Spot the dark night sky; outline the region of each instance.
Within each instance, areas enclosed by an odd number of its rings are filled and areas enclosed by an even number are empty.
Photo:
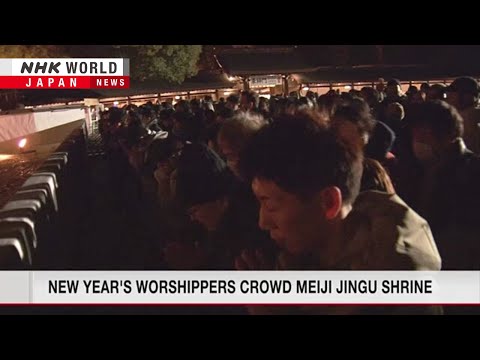
[[[480,63],[480,45],[383,45],[383,63],[388,64],[419,64],[461,66],[463,65],[474,66]],[[378,53],[375,45],[347,45],[348,51],[348,62],[351,65],[366,64],[373,64],[378,63]],[[303,45],[298,47],[312,56],[317,56],[327,62],[331,61],[331,54],[343,46],[332,45]]]
[[[366,65],[380,64],[387,65],[410,65],[419,64],[437,68],[450,69],[457,68],[470,70],[476,73],[480,73],[480,45],[411,45],[405,44],[402,45],[289,45],[216,45],[217,50],[228,49],[237,52],[240,48],[255,52],[260,48],[264,50],[268,49],[274,52],[281,48],[295,47],[308,64],[312,63],[317,66]],[[381,48],[381,54],[378,53]]]

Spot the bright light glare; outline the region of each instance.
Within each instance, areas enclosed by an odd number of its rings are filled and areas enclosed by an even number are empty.
[[[0,161],[6,160],[10,159],[14,157],[13,155],[5,154],[0,154]]]
[[[21,139],[18,143],[18,147],[20,148],[24,148],[27,142],[27,140],[28,139],[25,138]]]

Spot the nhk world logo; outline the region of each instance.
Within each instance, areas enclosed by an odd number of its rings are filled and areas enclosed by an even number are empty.
[[[98,58],[100,59],[86,58],[38,59],[20,59],[0,59],[0,88],[7,89],[84,89],[102,88],[104,89],[115,88],[128,88],[130,83],[129,59],[115,58]]]

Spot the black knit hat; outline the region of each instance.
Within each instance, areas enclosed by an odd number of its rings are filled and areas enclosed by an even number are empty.
[[[216,200],[227,194],[232,180],[232,175],[228,169],[226,163],[212,150],[204,144],[198,143],[187,144],[178,158],[178,162],[176,184],[176,196],[177,200],[182,206],[187,207]]]

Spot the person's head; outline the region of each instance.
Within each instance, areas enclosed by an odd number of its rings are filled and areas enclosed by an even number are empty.
[[[260,204],[259,223],[260,228],[269,231],[271,238],[290,253],[299,255],[303,253],[314,252],[321,258],[322,249],[330,248],[335,232],[350,209],[359,191],[362,168],[362,156],[361,152],[340,142],[324,122],[313,113],[303,112],[292,115],[287,115],[277,119],[257,132],[247,146],[241,156],[240,167],[243,177],[251,181],[252,188]]]
[[[141,120],[142,124],[145,126],[146,126],[152,122],[155,118],[155,114],[151,106],[146,106],[141,107],[139,113]]]
[[[389,103],[386,109],[386,118],[397,122],[403,120],[405,117],[405,112],[404,108],[401,104],[397,102]]]
[[[181,206],[185,209],[192,220],[199,223],[209,231],[214,231],[217,227],[224,214],[228,206],[227,193],[228,195],[231,179],[231,175],[224,161],[213,151],[204,144],[192,144],[186,146],[179,157],[177,165],[177,173],[175,189],[176,199]]]
[[[419,92],[419,89],[414,85],[410,85],[407,90],[406,95],[410,97]]]
[[[257,106],[257,98],[254,92],[252,91],[242,91],[240,99],[240,109],[243,111],[249,111],[254,110]]]
[[[159,115],[160,121],[160,126],[161,126],[163,130],[170,132],[172,130],[174,122],[174,116],[175,110],[171,109],[173,108],[167,108],[169,109],[165,109],[161,110]]]
[[[202,118],[205,128],[206,127],[212,126],[216,121],[216,115],[214,111],[212,110],[205,110],[203,117],[201,116],[198,117],[201,118]]]
[[[392,79],[388,81],[386,89],[386,93],[387,97],[394,97],[392,98],[399,97],[401,94],[401,84],[399,80],[397,79]]]
[[[410,96],[410,103],[413,104],[417,104],[425,102],[426,98],[426,93],[422,91],[417,91],[417,92]]]
[[[268,112],[269,108],[269,103],[267,98],[262,96],[263,97],[259,97],[258,107],[260,111],[264,112]]]
[[[353,100],[353,101],[339,105],[335,109],[331,121],[333,129],[339,138],[343,141],[351,143],[358,147],[363,148],[368,142],[371,134],[375,126],[375,121],[370,111],[368,104],[365,101],[358,99]]]
[[[363,87],[360,91],[360,96],[368,103],[371,108],[373,108],[379,104],[380,100],[380,96],[379,92],[375,89],[371,87]]]
[[[107,121],[108,125],[107,130],[111,133],[115,133],[121,125],[123,116],[124,116],[123,111],[117,108],[110,108],[107,114]]]
[[[452,105],[456,107],[460,111],[465,109],[476,105],[479,99],[480,87],[478,83],[474,78],[470,77],[459,77],[452,82],[446,89],[447,97],[447,102]]]
[[[172,158],[177,150],[176,148],[176,144],[172,137],[168,136],[167,138],[153,140],[150,146],[148,154],[149,159],[153,160],[156,166],[156,171],[163,175],[164,178],[169,177],[174,169],[173,162],[176,160]]]
[[[445,100],[446,98],[446,86],[438,83],[439,84],[434,84],[428,88],[427,92],[426,93],[426,100]]]
[[[420,91],[427,93],[428,93],[428,91],[430,87],[431,86],[427,83],[425,82],[421,84],[420,87]]]
[[[220,124],[227,120],[228,119],[232,118],[234,116],[234,112],[232,109],[225,107],[225,108],[219,111],[216,117],[215,122]]]
[[[179,100],[174,106],[176,112],[183,112],[187,113],[191,111],[190,105],[188,101],[181,99],[183,100]]]
[[[190,108],[193,113],[197,113],[200,109],[202,104],[201,103],[199,99],[193,98],[195,99],[190,100]]]
[[[249,112],[245,113],[242,112],[227,120],[223,123],[218,134],[217,141],[220,150],[227,162],[228,166],[235,176],[240,177],[240,173],[238,165],[240,155],[245,146],[250,139],[266,122],[262,116],[258,114],[254,114]]]
[[[239,103],[240,101],[238,96],[234,94],[232,94],[227,97],[225,107],[232,110],[232,111],[236,111],[238,109]]]
[[[306,94],[306,97],[309,99],[314,103],[316,103],[316,93],[310,90],[308,90]]]
[[[385,91],[386,87],[385,79],[381,78],[379,78],[375,86],[376,90],[381,93]]]
[[[439,99],[432,101],[428,101],[420,105],[411,115],[409,122],[412,140],[412,149],[415,156],[421,163],[432,164],[442,159],[443,155],[448,152],[455,140],[463,136],[463,120],[456,108]]]
[[[182,141],[187,141],[194,142],[198,141],[203,127],[203,123],[200,119],[189,112],[176,112],[173,116],[174,120],[172,132],[176,137]]]

